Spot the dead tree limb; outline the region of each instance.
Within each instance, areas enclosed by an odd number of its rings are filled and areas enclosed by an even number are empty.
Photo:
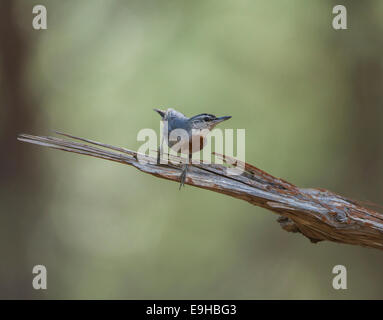
[[[325,240],[362,246],[383,249],[383,214],[362,206],[360,202],[349,199],[324,189],[306,188],[300,188],[290,183],[275,177],[247,163],[242,163],[230,157],[219,155],[227,165],[209,164],[193,164],[188,172],[186,184],[228,195],[248,202],[254,205],[262,207],[280,215],[278,221],[283,229],[290,232],[299,232],[314,242]],[[57,132],[61,135],[78,141],[47,136],[36,136],[25,134],[19,134],[18,140],[47,147],[113,161],[133,166],[143,172],[151,174],[157,177],[179,182],[181,170],[180,162],[174,163],[178,158],[172,159],[172,163],[156,165],[156,158],[143,155],[128,149],[116,147],[110,145]],[[227,167],[242,164],[245,170],[241,175],[227,175]]]

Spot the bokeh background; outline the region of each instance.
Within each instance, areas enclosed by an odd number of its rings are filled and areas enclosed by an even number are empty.
[[[188,186],[180,192],[176,183],[154,178],[122,165],[17,142],[16,137],[19,132],[46,135],[58,130],[116,145],[136,149],[142,144],[135,139],[141,128],[159,128],[159,116],[152,111],[152,107],[174,107],[188,115],[206,112],[234,117],[222,127],[246,128],[246,161],[302,187],[323,187],[349,197],[383,204],[383,68],[383,1],[343,1],[348,13],[348,30],[335,31],[332,27],[334,1],[256,1],[204,0],[184,1],[166,0],[106,1],[102,0],[34,1],[0,0],[0,298],[71,299],[188,299],[318,299],[383,298],[383,253],[377,250],[326,242],[314,245],[300,235],[287,233],[280,228],[273,213],[233,198]],[[332,267],[338,264],[346,265],[348,272],[348,289],[337,291],[332,288]],[[48,11],[48,30],[32,30],[32,6],[44,4]],[[38,264],[46,265],[48,272],[48,290],[32,289],[32,267]]]

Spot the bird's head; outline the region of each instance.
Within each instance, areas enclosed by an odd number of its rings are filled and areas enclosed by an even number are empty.
[[[231,116],[227,116],[217,117],[211,114],[208,114],[204,113],[191,117],[189,120],[193,129],[197,129],[201,130],[206,129],[211,130],[218,124],[231,118]]]

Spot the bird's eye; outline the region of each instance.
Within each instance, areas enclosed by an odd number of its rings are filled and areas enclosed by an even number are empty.
[[[206,121],[206,122],[210,120],[210,118],[208,117],[204,117],[204,121]]]

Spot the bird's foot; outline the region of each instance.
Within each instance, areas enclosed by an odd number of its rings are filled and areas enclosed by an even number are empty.
[[[181,187],[184,186],[186,178],[188,166],[188,164],[185,164],[185,165],[181,174],[180,179],[180,185],[179,190],[181,190]]]

